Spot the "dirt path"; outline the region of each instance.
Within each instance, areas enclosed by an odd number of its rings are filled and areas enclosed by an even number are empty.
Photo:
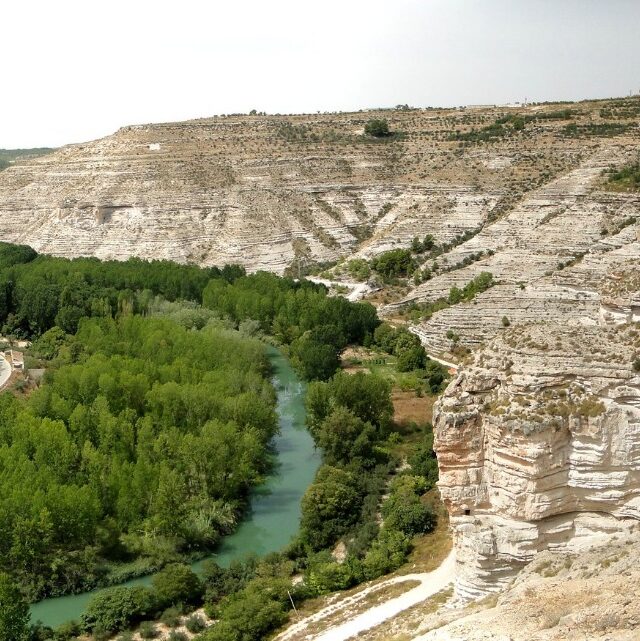
[[[428,358],[432,360],[437,362],[446,367],[457,370],[459,369],[459,365],[439,358],[432,355],[433,354],[428,354]]]
[[[2,388],[9,380],[11,376],[12,372],[12,368],[8,361],[4,357],[0,357],[0,388]]]
[[[367,610],[347,621],[334,627],[330,627],[317,635],[307,635],[303,637],[309,641],[345,641],[364,631],[374,627],[395,616],[399,613],[423,601],[444,589],[454,580],[455,568],[455,558],[453,550],[438,568],[431,572],[398,576],[385,582],[372,585],[352,596],[339,601],[296,623],[276,637],[275,641],[288,641],[304,631],[310,624],[320,622],[324,619],[359,602],[370,593],[382,587],[405,581],[420,581],[420,585],[395,598]]]

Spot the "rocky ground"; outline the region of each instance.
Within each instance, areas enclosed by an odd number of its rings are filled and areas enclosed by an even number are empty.
[[[394,638],[413,638],[418,641],[634,641],[640,637],[640,572],[637,563],[640,552],[640,532],[637,527],[632,534],[613,538],[608,544],[574,555],[543,552],[521,572],[509,590],[497,597],[455,613],[445,611],[426,617],[421,623],[421,629],[432,631]]]

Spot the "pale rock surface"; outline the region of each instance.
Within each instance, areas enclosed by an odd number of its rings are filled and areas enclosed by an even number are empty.
[[[434,408],[435,444],[440,470],[439,488],[450,515],[457,558],[456,595],[462,599],[477,598],[506,587],[520,569],[543,550],[574,551],[608,541],[613,534],[630,531],[640,519],[640,374],[632,365],[640,355],[640,329],[635,325],[592,326],[542,323],[511,328],[477,353],[469,365],[461,369]]]
[[[635,641],[639,638],[640,622],[640,572],[637,561],[640,551],[640,531],[636,528],[633,534],[613,537],[604,545],[573,555],[561,553],[543,552],[520,573],[511,587],[491,603],[492,599],[456,613],[444,612],[426,617],[421,626],[421,633],[417,636],[413,634],[414,641]]]

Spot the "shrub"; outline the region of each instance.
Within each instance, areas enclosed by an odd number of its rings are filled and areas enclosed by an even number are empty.
[[[390,131],[389,126],[387,120],[383,119],[370,119],[366,124],[364,128],[365,134],[378,138],[386,137],[390,135]]]
[[[174,630],[173,630],[169,633],[168,637],[168,641],[188,641],[188,637],[186,633],[182,631]]]
[[[200,615],[194,614],[186,619],[185,624],[186,629],[190,632],[195,634],[204,630],[206,626],[204,619]]]
[[[79,623],[76,621],[71,621],[60,625],[56,628],[54,636],[55,641],[67,641],[81,634],[81,629]]]
[[[169,627],[177,627],[180,623],[180,613],[178,609],[174,607],[170,607],[163,612],[160,619],[162,623]]]
[[[81,618],[82,626],[85,631],[93,631],[101,629],[111,632],[116,632],[127,628],[130,624],[156,612],[156,606],[153,593],[147,588],[137,586],[132,588],[126,587],[116,587],[104,589],[93,596],[89,602],[85,611]]]
[[[97,626],[93,631],[92,635],[93,641],[107,641],[111,638],[112,634],[110,631],[105,629],[101,626]]]
[[[202,585],[197,575],[193,572],[189,566],[175,563],[167,566],[153,577],[152,583],[158,602],[159,606],[168,606],[175,605],[179,603],[195,603],[202,596],[203,590]]]
[[[423,441],[415,450],[413,454],[409,457],[408,462],[413,473],[425,479],[426,489],[428,490],[435,486],[438,479],[438,468],[437,459],[433,447],[433,436],[432,427],[429,426],[430,430],[425,436]]]
[[[363,562],[364,570],[366,578],[370,580],[391,572],[401,566],[404,562],[411,547],[410,539],[406,535],[399,531],[383,529],[378,537],[373,543],[370,549],[367,553]]]
[[[505,328],[510,326],[510,322],[507,316],[506,315],[502,317],[502,324]]]
[[[351,259],[347,264],[347,269],[351,277],[355,279],[360,281],[364,281],[369,278],[371,274],[371,270],[368,263],[365,259]]]
[[[141,624],[139,628],[139,633],[142,639],[155,639],[158,635],[158,631],[154,623],[149,621],[146,621]]]
[[[634,371],[639,372],[640,372],[640,357],[638,358],[636,358],[633,363],[633,367]]]
[[[283,624],[287,617],[285,606],[287,595],[286,591],[290,581],[284,581],[274,592],[263,580],[249,585],[243,590],[224,598],[217,610],[218,622],[205,633],[207,641],[260,641],[272,630]],[[271,579],[272,587],[276,587]]]
[[[305,581],[314,595],[319,595],[326,594],[333,591],[346,589],[353,585],[353,578],[346,564],[341,564],[331,561],[330,562],[318,563],[312,564],[307,572]]]

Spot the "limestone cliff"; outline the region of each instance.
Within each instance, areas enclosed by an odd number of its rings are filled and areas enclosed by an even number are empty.
[[[601,204],[602,197],[583,207],[592,183],[608,165],[628,156],[637,145],[638,127],[631,114],[640,112],[639,100],[631,99],[604,104],[617,119],[611,135],[586,136],[590,124],[602,121],[603,102],[581,103],[564,114],[556,104],[514,108],[385,110],[335,114],[223,116],[186,122],[126,127],[101,140],[68,146],[41,158],[27,159],[0,173],[0,240],[28,243],[38,250],[64,256],[90,255],[122,259],[132,256],[190,261],[205,265],[240,262],[248,268],[282,272],[287,266],[332,261],[354,254],[369,257],[392,247],[407,247],[414,236],[433,235],[437,243],[452,243],[464,233],[478,235],[443,258],[445,263],[455,262],[483,246],[496,252],[495,270],[527,281],[525,265],[536,276],[593,245],[599,238],[602,210],[615,221],[629,205],[622,196]],[[377,141],[362,134],[366,121],[378,117],[387,118],[395,136]],[[410,294],[410,298],[425,300],[466,272],[462,270]],[[501,125],[495,134],[495,122],[516,114],[525,114],[529,124],[523,130]],[[557,233],[545,252],[539,250],[548,228]],[[493,131],[489,138],[475,141],[475,131]],[[566,221],[580,222],[567,228]]]
[[[436,448],[440,470],[439,488],[450,513],[457,558],[456,592],[461,598],[477,597],[503,588],[536,553],[545,550],[573,550],[607,540],[613,533],[627,531],[640,519],[640,329],[637,323],[593,326],[541,323],[508,329],[488,344],[458,374],[435,407]],[[637,293],[618,293],[618,306],[624,321],[637,314]]]

